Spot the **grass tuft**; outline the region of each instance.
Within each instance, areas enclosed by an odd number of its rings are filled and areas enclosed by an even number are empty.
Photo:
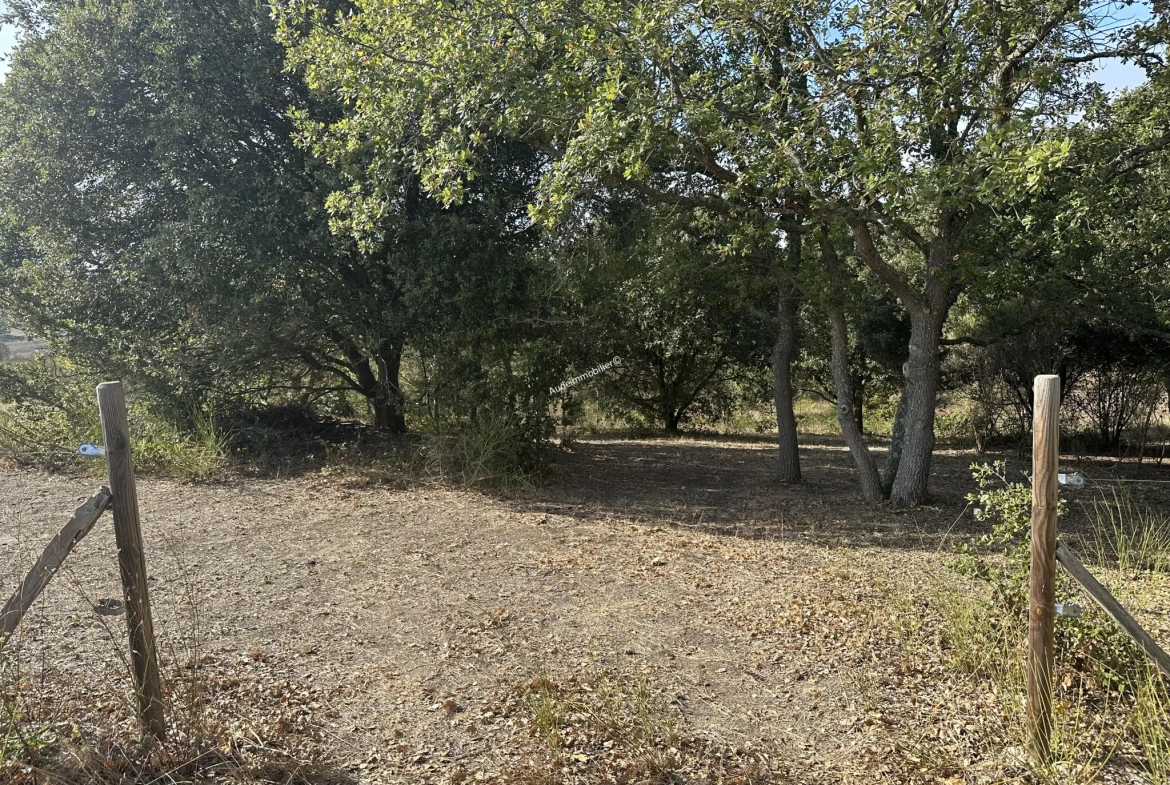
[[[521,489],[529,487],[538,465],[538,449],[521,423],[514,417],[486,412],[475,418],[452,427],[433,425],[423,434],[422,455],[426,470],[443,480],[458,482],[469,486],[505,490]]]

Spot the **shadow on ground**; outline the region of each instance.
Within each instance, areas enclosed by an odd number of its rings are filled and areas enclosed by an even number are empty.
[[[829,544],[881,546],[936,550],[951,540],[979,533],[987,527],[974,519],[966,497],[976,489],[969,467],[976,462],[1006,460],[1009,477],[1025,481],[1030,462],[1012,451],[983,455],[967,450],[937,450],[933,460],[930,501],[926,505],[905,509],[889,503],[867,504],[860,499],[853,462],[844,446],[831,438],[806,439],[801,450],[803,481],[793,485],[776,481],[776,451],[769,441],[703,437],[622,439],[593,437],[578,441],[557,456],[549,476],[537,489],[511,501],[526,511],[569,515],[583,520],[622,519],[645,524],[698,529],[721,534],[757,538],[800,538]],[[1144,503],[1170,510],[1170,483],[1159,484],[1170,476],[1165,467],[1110,460],[1065,457],[1065,466],[1101,481],[1080,491],[1066,491],[1070,509],[1061,526],[1073,531],[1086,526],[1093,499],[1116,488]],[[884,446],[873,449],[879,464],[885,460]]]

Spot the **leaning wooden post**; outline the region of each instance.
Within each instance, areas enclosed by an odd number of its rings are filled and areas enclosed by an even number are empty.
[[[97,397],[106,450],[109,484],[113,496],[112,508],[131,649],[131,661],[140,717],[148,732],[161,741],[165,738],[166,729],[160,679],[149,597],[145,562],[124,392],[121,382],[108,382],[97,386]]]
[[[1048,763],[1052,752],[1055,595],[1060,417],[1060,377],[1055,375],[1042,375],[1035,378],[1034,395],[1033,495],[1031,522],[1032,526],[1027,673],[1027,712],[1030,753],[1039,764]]]

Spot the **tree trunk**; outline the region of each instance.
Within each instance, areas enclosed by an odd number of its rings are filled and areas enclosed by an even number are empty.
[[[794,412],[794,387],[792,379],[792,365],[796,352],[796,338],[797,304],[794,287],[790,281],[780,279],[779,283],[778,314],[778,330],[773,355],[774,385],[773,391],[777,425],[779,466],[778,479],[786,483],[797,483],[801,481],[801,473],[796,422]],[[801,239],[798,233],[793,232],[788,234],[788,273],[794,275],[798,266],[801,252]]]
[[[385,341],[379,346],[377,355],[374,359],[377,370],[377,374],[369,361],[352,341],[345,340],[341,345],[346,353],[360,392],[364,395],[371,409],[376,427],[397,434],[405,433],[404,403],[399,384],[402,346],[400,342]]]
[[[868,223],[860,220],[850,221],[859,255],[875,275],[891,288],[910,315],[911,335],[902,396],[903,400],[905,428],[900,442],[901,452],[890,494],[892,500],[906,504],[920,504],[926,500],[934,438],[934,423],[941,364],[940,351],[943,325],[961,287],[953,277],[955,260],[954,244],[967,220],[955,210],[941,210],[934,223],[933,236],[928,240],[917,237],[917,243],[926,256],[926,278],[924,290],[919,290],[906,275],[886,262],[876,245]]]
[[[373,401],[377,426],[394,434],[405,434],[407,431],[405,419],[405,403],[400,386],[400,377],[402,348],[401,341],[396,342],[385,342],[380,346],[377,361],[379,375],[377,387]]]
[[[676,406],[678,396],[677,394],[679,383],[677,375],[672,382],[667,377],[667,360],[663,355],[656,359],[657,382],[660,398],[658,404],[658,415],[667,434],[677,434],[679,423],[681,419],[681,407]]]
[[[856,420],[859,429],[864,435],[864,424],[865,380],[862,374],[851,375],[852,382],[853,398],[853,414]],[[863,365],[866,361],[865,354],[861,354],[857,360]],[[856,361],[853,367],[857,367]]]
[[[848,364],[848,331],[844,313],[840,308],[831,305],[828,310],[832,327],[832,368],[835,390],[837,419],[844,438],[858,471],[863,498],[870,503],[880,501],[886,497],[877,468],[865,442],[863,434],[853,408],[853,393]]]
[[[865,442],[862,430],[855,411],[856,401],[849,364],[849,337],[841,290],[841,267],[831,239],[823,232],[821,237],[822,255],[830,285],[830,292],[826,307],[832,327],[832,348],[831,367],[835,390],[837,419],[844,438],[858,471],[863,498],[869,502],[882,501],[885,496],[877,468]]]
[[[899,464],[890,495],[892,501],[914,505],[926,502],[931,459],[934,443],[934,427],[940,370],[941,325],[938,316],[929,310],[915,310],[910,311],[911,335],[905,381],[902,395],[905,402],[905,427]]]
[[[374,415],[374,423],[377,428],[391,433],[398,434],[406,432],[404,421],[400,420],[401,415],[397,413],[392,403],[386,398],[376,394],[369,402]]]
[[[905,431],[906,413],[906,397],[900,393],[891,433],[889,450],[882,477],[883,493],[888,498],[891,492],[900,463]]]
[[[377,427],[383,427],[383,423],[386,416],[386,408],[387,402],[379,399],[379,388],[378,379],[371,366],[369,361],[355,345],[347,341],[343,346],[345,350],[356,380],[358,389],[365,398],[374,416],[374,422]]]

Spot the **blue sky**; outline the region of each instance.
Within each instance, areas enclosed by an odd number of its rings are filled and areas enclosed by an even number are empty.
[[[1144,71],[1136,65],[1123,63],[1119,60],[1111,60],[1105,62],[1097,69],[1096,80],[1101,82],[1107,90],[1111,90],[1138,86],[1144,81],[1145,75]]]
[[[7,61],[2,57],[7,54],[14,44],[13,31],[11,27],[0,27],[0,78],[1,80],[7,72],[8,68]],[[3,0],[0,0],[0,12],[5,11],[5,4]]]
[[[1144,72],[1138,67],[1116,61],[1107,61],[1098,68],[1097,80],[1103,83],[1106,89],[1110,90],[1136,86],[1144,80]],[[0,27],[0,81],[8,71],[6,56],[14,44],[13,31],[11,27]],[[1122,10],[1118,17],[1145,16],[1149,11],[1140,3],[1131,9]],[[0,0],[0,11],[4,10],[5,5],[4,0]]]
[[[0,53],[6,54],[13,47],[13,32],[11,27],[0,27]],[[7,71],[8,67],[6,61],[0,61],[0,79]],[[4,7],[4,3],[0,0],[0,12]]]

